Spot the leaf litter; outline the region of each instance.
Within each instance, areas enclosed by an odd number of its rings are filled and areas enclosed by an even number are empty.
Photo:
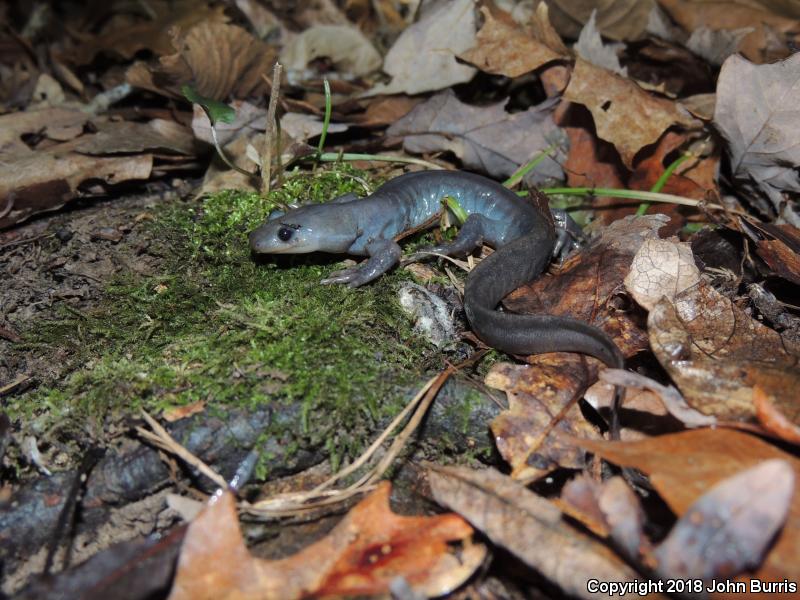
[[[503,180],[539,156],[545,157],[523,176],[528,185],[601,188],[576,197],[550,195],[595,232],[587,246],[505,300],[506,310],[572,316],[600,327],[613,337],[638,372],[602,371],[596,361],[565,353],[527,359],[527,364],[498,363],[483,372],[485,384],[506,393],[508,408],[491,422],[495,444],[514,480],[495,471],[435,467],[416,484],[428,498],[464,516],[488,541],[487,547],[472,540],[474,530],[457,516],[400,517],[389,511],[385,484],[348,513],[332,533],[288,558],[265,562],[248,552],[230,494],[221,495],[189,528],[171,597],[294,597],[351,594],[486,592],[482,563],[501,546],[553,587],[586,598],[588,578],[630,583],[650,576],[791,581],[799,554],[796,447],[798,442],[796,288],[800,280],[796,92],[800,63],[791,52],[800,28],[800,12],[793,3],[616,0],[602,5],[576,0],[521,4],[346,2],[323,1],[274,11],[262,4],[237,0],[238,16],[218,3],[154,2],[127,12],[111,2],[93,17],[66,15],[71,38],[55,42],[1,12],[5,53],[0,62],[0,230],[29,221],[25,226],[0,233],[0,252],[33,246],[30,260],[37,260],[37,234],[44,221],[29,219],[78,198],[115,196],[120,185],[163,184],[172,176],[204,178],[202,195],[227,188],[260,189],[253,148],[263,149],[273,62],[280,59],[289,70],[278,101],[281,136],[272,153],[274,185],[282,185],[282,165],[314,152],[321,135],[341,155],[405,151],[423,162],[473,170]],[[214,135],[203,111],[186,103],[180,88],[188,84],[204,96],[234,105],[236,121],[214,126],[225,152],[251,178],[209,161]],[[623,442],[603,442],[612,386],[620,383],[630,388],[623,412]],[[19,344],[28,323],[16,307],[0,318],[3,349]],[[618,198],[618,189],[682,198],[682,205],[638,206],[643,197]],[[85,239],[117,246],[130,229],[97,225]],[[31,376],[13,369],[1,369],[0,394],[16,393]],[[171,419],[212,410],[213,398],[164,413]],[[675,523],[654,512],[641,478],[678,518]],[[56,468],[58,454],[28,435],[46,468]],[[327,121],[323,78],[333,90],[333,119]],[[427,286],[437,288],[441,270],[425,265]],[[600,458],[628,469],[611,478]],[[81,270],[101,275],[105,259]],[[759,432],[765,439],[710,424]],[[32,61],[34,47],[51,62]],[[533,492],[515,480],[536,481]]]

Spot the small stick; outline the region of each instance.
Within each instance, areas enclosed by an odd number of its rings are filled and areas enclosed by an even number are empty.
[[[276,113],[279,96],[281,80],[282,66],[279,62],[276,62],[273,68],[272,81],[270,82],[264,77],[270,84],[271,88],[265,130],[264,144],[261,159],[261,193],[265,195],[270,192],[271,176],[272,150],[275,140],[275,128]]]

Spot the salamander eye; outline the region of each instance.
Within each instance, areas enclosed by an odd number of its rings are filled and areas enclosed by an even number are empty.
[[[278,230],[277,235],[280,240],[284,242],[288,242],[292,238],[294,231],[291,227],[283,226]]]

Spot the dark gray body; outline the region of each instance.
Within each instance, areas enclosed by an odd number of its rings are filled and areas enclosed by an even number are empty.
[[[327,204],[302,207],[274,217],[250,234],[250,247],[257,253],[345,252],[356,255],[369,255],[369,259],[356,267],[333,274],[322,283],[341,283],[356,287],[375,279],[399,262],[401,251],[394,238],[406,231],[420,226],[441,210],[441,199],[452,196],[469,215],[455,240],[430,250],[449,255],[464,255],[486,242],[497,250],[477,265],[467,277],[464,298],[465,311],[475,334],[490,346],[515,354],[533,354],[557,351],[573,351],[588,354],[615,368],[623,367],[623,357],[614,342],[601,330],[575,319],[545,315],[521,315],[498,311],[497,306],[508,293],[539,276],[551,259],[557,241],[551,219],[531,203],[490,179],[464,172],[428,171],[407,174],[391,180],[365,199],[355,201],[349,195]]]

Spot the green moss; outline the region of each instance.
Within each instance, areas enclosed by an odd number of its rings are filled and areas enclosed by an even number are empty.
[[[89,315],[65,311],[62,319],[37,325],[25,338],[30,349],[59,351],[71,357],[67,376],[56,385],[44,386],[11,402],[8,413],[42,432],[59,423],[60,431],[90,431],[101,438],[107,424],[136,413],[140,407],[154,412],[203,399],[210,407],[302,404],[301,416],[292,426],[293,437],[326,445],[336,459],[362,448],[358,425],[396,413],[400,400],[392,391],[399,383],[416,377],[422,365],[438,367],[439,356],[413,334],[395,299],[396,283],[407,275],[398,270],[357,291],[339,286],[322,286],[317,282],[335,266],[319,258],[293,257],[288,264],[256,264],[249,254],[246,236],[274,207],[300,197],[318,202],[351,191],[363,193],[362,174],[337,164],[335,171],[291,176],[284,188],[265,198],[250,193],[222,192],[200,202],[180,203],[160,209],[153,226],[154,247],[166,257],[162,274],[144,277],[130,273],[113,281],[106,291],[106,300]]]

